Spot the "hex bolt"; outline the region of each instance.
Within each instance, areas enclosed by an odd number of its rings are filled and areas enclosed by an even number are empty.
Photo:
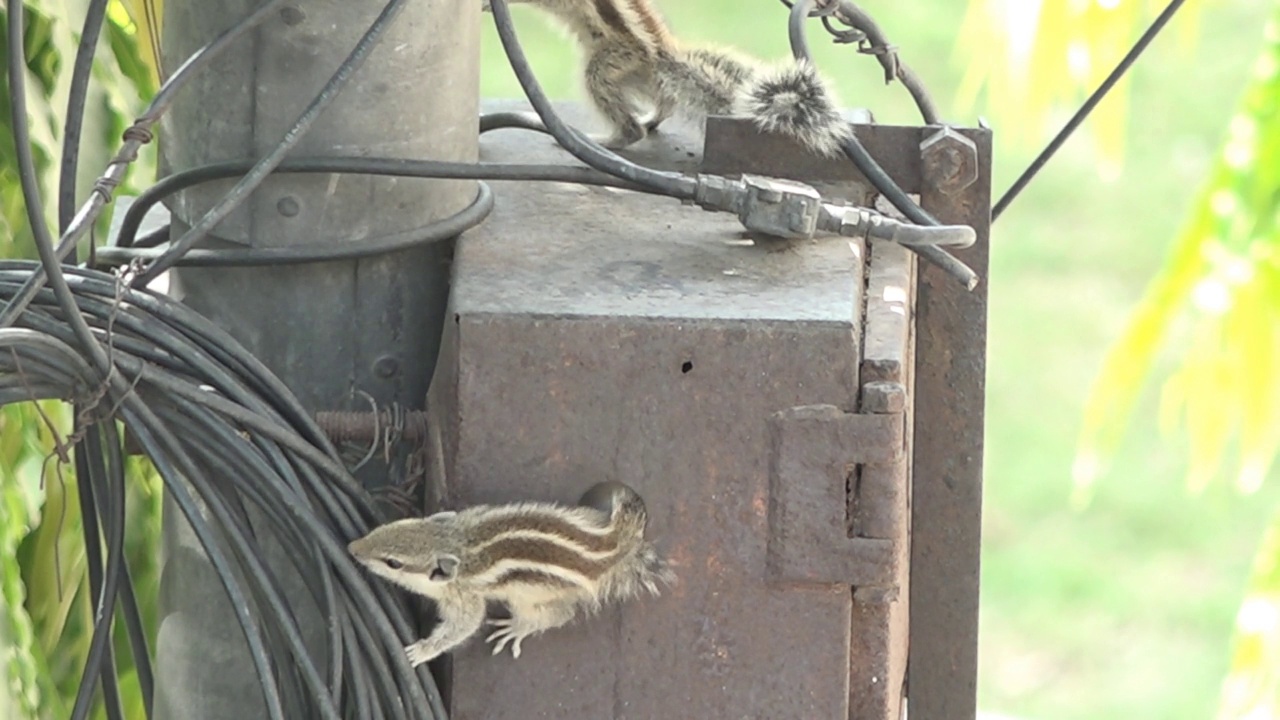
[[[920,146],[922,167],[925,181],[934,184],[939,191],[948,196],[964,190],[978,180],[977,148],[975,143],[949,127],[944,126],[923,141]]]

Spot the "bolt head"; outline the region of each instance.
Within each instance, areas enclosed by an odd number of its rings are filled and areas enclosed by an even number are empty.
[[[944,126],[924,140],[921,144],[921,160],[926,182],[933,182],[942,193],[950,195],[964,190],[978,180],[978,161],[976,144],[951,128]]]

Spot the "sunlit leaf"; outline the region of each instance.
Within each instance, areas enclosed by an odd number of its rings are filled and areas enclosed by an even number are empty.
[[[958,64],[966,70],[957,94],[957,108],[962,114],[973,110],[983,96],[987,97],[986,109],[1004,144],[1032,147],[1040,145],[1087,96],[1097,88],[1167,3],[1153,0],[971,0],[957,39]],[[1104,175],[1111,176],[1118,170],[1129,126],[1127,79],[1121,81],[1092,113],[1085,131],[1094,138]],[[1191,0],[1181,11],[1175,25],[1181,28],[1179,47],[1188,51],[1194,48],[1197,7],[1210,0]]]
[[[1280,209],[1280,45],[1280,19],[1273,19],[1265,31],[1268,44],[1255,68],[1242,105],[1231,122],[1223,150],[1166,265],[1145,294],[1119,341],[1109,350],[1086,403],[1075,476],[1078,491],[1085,491],[1099,477],[1120,442],[1137,398],[1176,322],[1188,318],[1194,328],[1190,341],[1173,350],[1180,363],[1166,385],[1160,425],[1167,429],[1171,418],[1179,418],[1189,437],[1190,483],[1200,488],[1229,464],[1228,440],[1239,440],[1238,486],[1256,490],[1280,445],[1280,384],[1275,371],[1280,357],[1280,281],[1280,227],[1276,219]]]
[[[1238,720],[1280,717],[1280,513],[1273,518],[1256,557],[1247,592],[1236,618],[1234,648],[1230,671],[1224,682],[1217,719],[1222,720]]]

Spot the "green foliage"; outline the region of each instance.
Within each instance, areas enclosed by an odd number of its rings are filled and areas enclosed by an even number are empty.
[[[1280,716],[1280,514],[1276,514],[1255,560],[1249,588],[1237,616],[1235,645],[1231,670],[1224,684],[1222,702],[1218,716],[1220,720],[1235,720],[1239,718],[1272,718]]]
[[[58,402],[16,404],[0,408],[0,672],[0,718],[64,717],[78,687],[92,629],[94,604],[88,588],[79,502],[72,469],[58,461],[52,450],[71,431],[71,408]],[[27,107],[47,223],[56,230],[56,189],[72,67],[87,6],[86,0],[26,2]],[[121,134],[154,90],[150,67],[137,52],[135,30],[115,1],[94,64],[86,109],[77,185],[80,199],[118,147]],[[154,631],[156,590],[158,585],[159,479],[145,462],[130,460],[128,476],[126,556],[138,590],[145,623]],[[35,253],[18,183],[13,142],[0,142],[0,257],[29,256]],[[127,717],[141,717],[141,699],[127,646],[122,637],[116,644]],[[130,177],[154,178],[154,149],[144,151]],[[0,135],[9,137],[11,97],[7,90],[0,95]],[[0,38],[7,24],[7,11],[0,11]]]
[[[1161,387],[1160,425],[1166,433],[1182,428],[1188,439],[1188,486],[1198,493],[1227,471],[1241,492],[1256,493],[1271,472],[1280,444],[1280,235],[1280,2],[1264,31],[1267,45],[1257,60],[1241,106],[1230,121],[1227,140],[1167,262],[1136,309],[1122,338],[1111,348],[1088,398],[1075,470],[1078,499],[1084,499],[1116,451],[1146,379],[1156,373],[1162,351],[1174,344],[1174,368]],[[1248,594],[1238,613],[1233,664],[1223,692],[1219,718],[1274,717],[1280,709],[1280,521],[1278,515],[1258,551]]]
[[[1028,146],[1043,144],[1046,131],[1056,131],[1064,119],[1063,112],[1073,111],[1105,78],[1167,1],[1163,0],[1113,0],[1105,2],[1027,2],[1023,0],[972,0],[960,29],[957,50],[966,71],[958,92],[957,105],[962,113],[971,112],[984,92],[1002,142]],[[1086,131],[1096,140],[1103,175],[1112,176],[1118,171],[1128,127],[1128,79],[1122,80],[1093,112]],[[1183,30],[1184,44],[1190,45],[1201,3],[1192,2],[1183,7],[1177,19]]]
[[[1280,3],[1267,31],[1268,45],[1258,61],[1241,107],[1231,121],[1227,141],[1166,266],[1152,283],[1129,323],[1125,336],[1109,353],[1088,401],[1075,477],[1086,490],[1102,472],[1130,418],[1144,379],[1153,372],[1160,352],[1171,338],[1179,339],[1179,365],[1163,386],[1161,420],[1167,430],[1184,423],[1191,443],[1189,483],[1194,490],[1203,489],[1234,454],[1238,456],[1235,475],[1242,491],[1256,491],[1268,474],[1280,444],[1280,334],[1280,122]]]
[[[28,115],[48,224],[56,229],[56,193],[62,129],[65,121],[70,85],[70,73],[79,40],[79,30],[88,6],[87,0],[70,0],[27,2],[25,38],[27,61]],[[117,149],[122,133],[154,91],[147,65],[138,53],[132,33],[113,22],[108,22],[93,68],[91,85],[86,105],[77,187],[81,199]],[[14,149],[10,140],[0,144],[0,215],[0,257],[33,256],[32,237],[19,191]],[[155,148],[145,147],[131,177],[152,177],[155,164]],[[0,94],[0,124],[7,138],[11,111],[10,93]],[[7,28],[7,12],[0,12],[0,34]],[[120,191],[124,193],[136,192],[139,188],[126,182]],[[0,52],[0,72],[7,72],[7,64]]]

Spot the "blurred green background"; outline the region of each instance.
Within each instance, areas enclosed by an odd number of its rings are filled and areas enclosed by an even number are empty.
[[[1195,495],[1186,490],[1184,437],[1160,435],[1156,427],[1156,388],[1147,389],[1120,452],[1086,507],[1073,511],[1071,471],[1087,391],[1147,283],[1161,266],[1213,161],[1263,40],[1262,24],[1274,11],[1269,3],[1225,0],[1206,7],[1197,18],[1178,17],[1135,66],[1128,88],[1129,121],[1121,173],[1107,172],[1089,128],[1076,135],[993,227],[979,699],[981,708],[1030,720],[1184,719],[1213,717],[1230,658],[1232,626],[1258,542],[1280,498],[1280,484],[1268,483],[1260,493],[1245,498],[1224,482]],[[995,195],[1004,191],[1074,108],[1063,107],[1045,128],[1016,128],[1034,141],[1012,146],[1002,141],[1001,108],[982,105],[969,114],[957,115],[955,99],[964,70],[955,37],[966,8],[962,2],[864,3],[936,97],[949,121],[973,125],[982,114],[995,126]],[[768,60],[787,56],[786,14],[779,3],[733,1],[657,2],[681,39],[734,46]],[[810,38],[821,67],[846,105],[871,108],[879,122],[915,124],[919,117],[901,85],[885,86],[876,60],[828,43],[816,24]],[[583,99],[575,74],[577,54],[562,32],[528,7],[512,6],[522,41],[551,97]],[[521,96],[490,23],[486,22],[482,73],[484,97]],[[1193,43],[1178,25],[1182,21],[1200,23]]]
[[[1275,472],[1256,494],[1243,496],[1227,481],[1189,492],[1187,435],[1157,430],[1158,383],[1147,382],[1120,448],[1085,507],[1072,506],[1072,470],[1090,389],[1148,285],[1167,260],[1216,162],[1278,2],[1194,0],[1146,54],[1126,82],[995,225],[992,253],[979,701],[983,710],[1028,720],[1245,717],[1215,710],[1232,658],[1233,624],[1263,532],[1280,506]],[[1140,0],[1085,2],[1017,0],[897,3],[863,2],[937,98],[949,121],[972,125],[984,114],[996,130],[995,189],[998,196],[1125,49],[1163,3]],[[75,494],[40,480],[52,437],[29,405],[0,409],[0,656],[7,682],[0,682],[0,717],[64,717],[79,674],[91,622]],[[124,126],[153,90],[124,7],[138,19],[159,0],[112,0],[109,34],[98,61],[81,173],[87,181],[100,170]],[[27,0],[34,140],[47,198],[52,192],[69,65],[87,0]],[[787,56],[785,10],[775,0],[656,0],[678,35],[688,42],[722,43],[769,60]],[[826,43],[815,23],[811,38],[819,63],[846,105],[870,108],[880,122],[915,124],[916,111],[901,86],[885,86],[875,59]],[[522,40],[546,89],[556,98],[580,98],[573,44],[530,7],[514,7]],[[159,481],[138,462],[132,473],[130,559],[143,598],[154,597]],[[0,256],[29,255],[30,247],[8,143],[0,143]],[[1028,40],[1000,24],[1034,5],[1044,10],[1029,87],[1011,92],[1000,77],[1021,69],[1006,53],[1011,40]],[[486,17],[482,92],[485,97],[518,97],[520,93]],[[1280,650],[1274,625],[1269,636],[1235,653],[1237,667],[1271,671],[1263,691],[1275,696]],[[1181,366],[1197,317],[1176,321],[1155,362],[1158,378]],[[971,106],[960,95],[966,68],[985,68],[995,88]],[[147,184],[154,159],[148,152],[123,191],[131,194]],[[1280,598],[1280,564],[1255,587]],[[1095,60],[1089,73],[1072,77],[1065,67],[1083,53]],[[139,705],[131,665],[122,662],[129,707]],[[68,423],[66,409],[51,403],[45,408],[60,427]],[[8,96],[0,96],[0,124],[7,124]],[[1280,138],[1280,116],[1262,129]],[[1259,226],[1280,238],[1279,219]],[[1259,175],[1277,172],[1259,160]]]

